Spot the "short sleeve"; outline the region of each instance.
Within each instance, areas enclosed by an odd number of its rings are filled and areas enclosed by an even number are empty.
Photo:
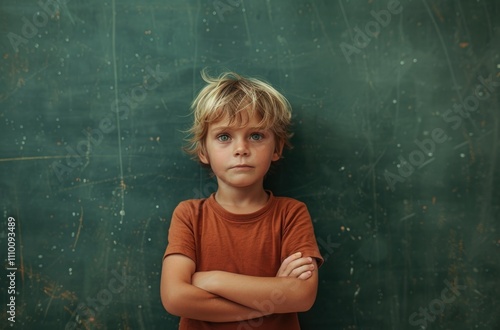
[[[281,262],[290,255],[297,252],[301,252],[303,257],[312,257],[317,259],[318,267],[323,264],[323,259],[319,251],[310,215],[305,204],[301,202],[296,201],[288,210],[284,220],[282,240]]]
[[[194,209],[188,202],[181,202],[174,210],[168,232],[168,244],[163,259],[169,255],[174,254],[181,254],[186,256],[196,262],[195,238],[193,229],[196,216]]]

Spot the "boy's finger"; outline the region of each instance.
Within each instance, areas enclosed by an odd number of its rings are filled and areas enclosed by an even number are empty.
[[[286,258],[283,263],[288,262],[286,261],[290,262],[299,258],[303,255],[302,254],[301,252],[297,252],[293,254]]]
[[[305,280],[311,277],[312,276],[312,272],[311,271],[307,271],[303,273],[298,277],[298,278],[302,280]]]
[[[312,271],[315,269],[314,264],[312,264],[308,263],[295,268],[294,268],[290,274],[291,275],[295,277],[300,277],[301,274],[308,271]]]
[[[287,266],[287,268],[291,270],[295,269],[304,265],[308,265],[312,263],[312,258],[308,257],[306,258],[301,258],[291,261]]]
[[[307,268],[311,263],[307,261],[308,260],[304,258],[300,258],[300,259],[290,262],[283,270],[283,271],[286,275],[287,276],[292,276],[296,277],[301,273],[300,269],[303,269]],[[301,268],[304,267],[306,267],[305,268]]]
[[[301,252],[298,252],[291,255],[284,260],[281,267],[286,268],[288,264],[289,264],[295,260],[300,258],[302,254]]]
[[[294,262],[296,259],[301,258],[302,254],[301,252],[297,252],[287,257],[282,263],[278,271],[277,277],[278,276],[289,276],[291,271],[297,267],[290,267],[290,263]]]

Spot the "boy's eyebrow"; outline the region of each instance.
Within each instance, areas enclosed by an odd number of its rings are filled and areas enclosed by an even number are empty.
[[[240,129],[236,126],[213,126],[208,130],[211,131],[224,131],[229,130]],[[266,130],[266,128],[262,126],[256,126],[252,127],[243,127],[246,128],[249,130]]]
[[[216,132],[225,131],[230,129],[230,127],[226,126],[213,126],[209,128],[209,132]]]

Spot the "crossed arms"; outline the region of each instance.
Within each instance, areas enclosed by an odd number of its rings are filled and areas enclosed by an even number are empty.
[[[277,313],[285,313],[306,311],[311,308],[316,297],[318,281],[317,263],[314,258],[303,258],[300,253],[295,253],[284,260],[275,277],[264,277],[250,276],[221,271],[195,272],[196,266],[193,260],[181,254],[170,255],[164,258],[161,279],[161,299],[165,308],[170,314],[193,319],[214,322],[223,322],[240,321]]]

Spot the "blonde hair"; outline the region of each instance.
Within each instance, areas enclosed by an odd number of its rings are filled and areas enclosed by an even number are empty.
[[[200,73],[204,81],[208,83],[199,93],[193,102],[191,107],[194,115],[194,123],[187,132],[190,136],[188,140],[189,144],[183,149],[199,161],[199,154],[205,154],[205,139],[210,125],[228,117],[230,125],[245,126],[244,118],[251,118],[256,113],[261,119],[259,126],[264,129],[270,129],[274,134],[277,150],[283,146],[291,147],[289,140],[292,135],[289,131],[291,120],[291,107],[287,99],[268,83],[254,78],[244,77],[232,72],[226,72],[217,77],[212,77],[204,70]],[[243,111],[247,112],[249,116],[242,116]]]

